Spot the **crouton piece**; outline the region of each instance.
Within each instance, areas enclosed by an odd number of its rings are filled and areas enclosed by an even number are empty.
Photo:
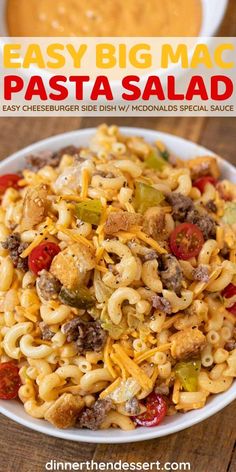
[[[125,231],[129,231],[133,225],[141,225],[142,223],[142,215],[134,213],[130,213],[125,211],[117,211],[119,212],[114,212],[109,214],[104,227],[104,230],[106,234],[112,234],[117,232],[121,230]]]
[[[220,197],[226,201],[232,201],[236,200],[236,191],[235,184],[225,179],[219,182],[216,187],[218,192],[219,192]]]
[[[186,359],[197,354],[200,350],[205,344],[206,339],[204,335],[198,328],[194,327],[190,327],[183,330],[171,336],[171,344],[172,342],[171,351],[171,355],[176,359]]]
[[[149,236],[156,240],[164,239],[164,240],[168,238],[168,234],[166,230],[166,226],[165,213],[160,207],[151,207],[145,212],[144,216],[143,231]]]
[[[192,159],[187,162],[187,165],[190,170],[191,176],[193,180],[194,180],[202,176],[209,175],[213,176],[214,178],[218,179],[220,175],[220,172],[218,164],[216,158],[212,157],[204,156],[203,157],[199,157]]]
[[[84,406],[84,400],[79,396],[74,396],[69,393],[65,393],[59,397],[50,407],[47,411],[44,418],[56,427],[61,429],[65,429],[74,426],[78,416]]]
[[[95,262],[94,251],[88,247],[82,244],[74,243],[67,248],[56,255],[53,260],[50,268],[50,272],[60,281],[62,285],[69,289],[74,289],[83,283],[88,271],[92,270],[95,266]]]
[[[46,215],[48,207],[47,194],[47,186],[44,184],[40,184],[28,189],[25,196],[23,203],[23,213],[22,218],[20,224],[20,230],[23,231],[31,229],[36,225],[42,222]]]
[[[79,280],[79,273],[78,268],[74,260],[73,256],[69,252],[67,248],[55,256],[53,260],[50,268],[50,272],[53,276],[59,280],[62,285],[69,289],[73,289],[77,287]]]

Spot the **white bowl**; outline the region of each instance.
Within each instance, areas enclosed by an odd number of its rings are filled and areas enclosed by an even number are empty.
[[[223,19],[226,9],[229,0],[202,0],[203,12],[203,19],[201,28],[200,35],[201,36],[209,37],[215,35]],[[0,36],[8,36],[6,21],[6,8],[7,0],[0,0]]]
[[[21,424],[34,430],[53,436],[69,440],[94,443],[124,443],[145,440],[165,436],[184,429],[202,421],[216,413],[222,409],[236,398],[236,381],[229,390],[220,394],[211,396],[204,408],[188,412],[184,414],[179,413],[174,416],[165,418],[162,424],[156,427],[150,428],[138,428],[134,431],[126,432],[117,429],[113,429],[93,432],[94,431],[76,429],[60,430],[56,429],[50,424],[45,421],[35,419],[27,415],[24,410],[23,405],[17,401],[0,401],[0,413]],[[29,154],[44,150],[56,150],[71,144],[78,146],[83,146],[87,145],[95,130],[93,129],[86,129],[63,134],[49,138],[34,144],[14,154],[0,163],[0,174],[16,171],[24,167],[24,157]],[[215,155],[212,152],[194,143],[172,135],[139,128],[121,128],[122,132],[128,135],[139,135],[144,137],[147,141],[152,142],[159,140],[163,141],[171,152],[178,155],[185,160],[195,156],[208,155]],[[236,168],[232,165],[220,158],[219,161],[223,176],[236,183]]]

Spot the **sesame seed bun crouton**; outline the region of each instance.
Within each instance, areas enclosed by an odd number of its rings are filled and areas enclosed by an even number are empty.
[[[47,411],[44,418],[56,427],[61,429],[65,429],[74,426],[78,416],[84,406],[84,400],[79,396],[75,396],[69,393],[65,393],[59,397]]]

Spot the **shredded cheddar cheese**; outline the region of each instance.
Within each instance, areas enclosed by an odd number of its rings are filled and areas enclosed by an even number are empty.
[[[101,272],[105,273],[109,272],[109,269],[106,267],[105,266],[96,264],[95,266],[95,270],[96,269]]]
[[[172,398],[173,403],[177,404],[179,401],[179,394],[181,385],[179,379],[175,379],[173,391]]]
[[[107,387],[99,396],[100,399],[104,399],[112,393],[115,389],[119,387],[122,380],[119,376],[114,382]]]
[[[31,253],[33,249],[39,245],[47,236],[53,229],[54,228],[53,225],[48,225],[41,233],[37,235],[35,239],[30,244],[21,254],[20,256],[21,258],[25,258]]]
[[[96,250],[95,259],[96,257],[96,264],[100,264],[99,263],[101,260],[103,256],[104,252],[104,248],[103,247],[99,247],[99,245]]]
[[[140,385],[143,389],[150,388],[152,387],[152,381],[137,364],[127,355],[125,351],[120,345],[116,344],[112,347],[115,351],[117,357],[126,370]]]
[[[60,231],[67,235],[69,238],[77,242],[84,244],[84,245],[93,249],[94,247],[92,243],[80,234],[76,233],[73,231],[66,228],[61,225],[58,225],[57,227],[58,231]]]
[[[135,358],[135,362],[138,364],[139,364],[150,357],[151,357],[157,352],[163,352],[168,351],[171,347],[171,343],[167,343],[162,345],[144,352],[143,353],[136,356]]]
[[[158,244],[157,241],[156,241],[150,237],[148,237],[145,233],[141,231],[137,231],[136,235],[139,239],[147,244],[157,251],[157,252],[161,254],[165,254],[168,252]]]
[[[88,191],[89,181],[90,176],[88,170],[89,169],[84,168],[82,172],[82,184],[81,193],[81,197],[83,200],[86,199]]]
[[[181,314],[177,314],[173,316],[169,319],[164,322],[163,325],[162,329],[168,329],[178,320],[182,318],[182,315]]]
[[[104,349],[104,358],[105,364],[110,373],[113,378],[116,378],[117,376],[117,375],[112,365],[111,359],[110,356],[112,349],[112,340],[109,336],[108,338]]]
[[[121,375],[123,380],[126,380],[128,376],[127,370],[126,369],[122,363],[119,358],[116,354],[112,352],[110,355],[111,359],[116,366],[120,369]]]

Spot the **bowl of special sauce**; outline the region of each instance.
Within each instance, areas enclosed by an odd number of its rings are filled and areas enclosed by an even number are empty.
[[[122,36],[156,37],[199,36],[211,36],[215,34],[223,18],[227,4],[227,0],[219,0],[215,2],[211,0],[108,0],[54,0],[2,0],[0,7],[0,13],[2,25],[0,21],[0,35],[33,37],[34,36],[78,36],[93,36],[97,37]]]
[[[13,36],[126,36],[197,36],[200,32],[202,17],[202,7],[201,0],[102,0],[62,0],[58,1],[52,0],[20,0],[7,0],[7,22],[9,34]]]

